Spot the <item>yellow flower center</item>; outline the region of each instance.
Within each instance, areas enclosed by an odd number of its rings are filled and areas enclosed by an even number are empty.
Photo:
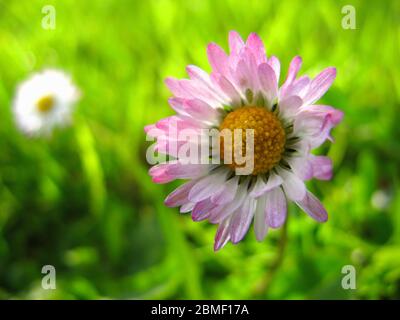
[[[42,97],[36,102],[36,106],[39,112],[43,113],[47,113],[54,107],[55,101],[54,97],[51,95],[47,95]]]
[[[263,107],[251,106],[244,106],[228,114],[220,125],[219,130],[229,129],[232,134],[231,144],[227,143],[226,147],[221,133],[220,146],[220,157],[222,161],[226,151],[226,156],[232,155],[232,164],[225,164],[233,170],[239,167],[244,167],[244,164],[237,164],[235,154],[239,151],[245,157],[252,157],[254,161],[254,168],[251,174],[254,175],[265,173],[275,166],[282,159],[282,154],[285,148],[285,142],[286,140],[285,131],[280,121],[275,114]],[[246,129],[254,129],[254,154],[246,155]],[[234,129],[241,129],[241,137],[242,141],[235,141],[239,139],[234,139]]]

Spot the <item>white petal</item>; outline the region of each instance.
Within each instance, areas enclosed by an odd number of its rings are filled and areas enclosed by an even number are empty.
[[[300,201],[296,201],[297,205],[301,208],[314,219],[320,222],[323,222],[327,221],[328,217],[327,211],[325,209],[322,204],[311,192],[307,191],[306,196]]]
[[[192,217],[193,221],[200,221],[205,219],[209,217],[210,212],[216,205],[212,203],[209,199],[205,199],[195,204],[195,205],[192,211]]]
[[[225,93],[228,98],[230,104],[232,105],[239,106],[241,102],[241,99],[245,97],[244,96],[242,97],[240,90],[235,87],[235,85],[224,76],[220,74],[213,72],[211,76],[212,81]]]
[[[221,91],[216,87],[215,87],[211,81],[209,74],[205,71],[198,67],[193,65],[189,65],[186,69],[188,74],[192,80],[196,80],[197,81],[218,100],[222,103],[226,102],[226,97],[222,91]]]
[[[292,118],[296,115],[303,103],[301,98],[297,96],[293,96],[286,98],[279,102],[279,108],[284,118]]]
[[[218,193],[213,194],[211,197],[211,201],[219,205],[224,204],[231,202],[235,198],[238,187],[239,178],[236,176],[224,183],[224,188]]]
[[[303,181],[311,179],[313,176],[313,168],[308,155],[304,156],[298,156],[287,159],[287,161],[294,173]]]
[[[231,202],[225,205],[221,205],[214,209],[210,214],[210,215],[209,219],[211,223],[219,223],[229,216],[237,209],[241,206],[247,195],[247,189],[248,183],[246,182],[242,182],[239,186],[236,196]]]
[[[278,58],[274,56],[272,56],[268,59],[268,63],[272,68],[274,70],[277,81],[278,85],[279,84],[280,72],[280,62]]]
[[[197,181],[198,180],[192,180],[182,185],[173,191],[173,192],[168,195],[164,202],[166,206],[173,207],[180,206],[188,202],[187,198],[190,191]]]
[[[283,180],[280,176],[272,171],[271,171],[267,181],[265,184],[264,180],[260,177],[258,177],[256,185],[250,193],[251,196],[256,198],[264,194],[282,184]]]
[[[280,187],[279,187],[272,190],[266,194],[266,218],[270,227],[274,228],[278,228],[282,226],[286,220],[287,210],[287,204],[285,196],[283,192]]]
[[[304,182],[296,175],[293,173],[285,169],[280,169],[279,168],[278,173],[281,177],[283,181],[282,185],[286,195],[288,198],[294,201],[303,199],[306,193],[306,190]]]
[[[266,183],[263,176],[258,176],[256,182],[252,188],[250,192],[250,196],[255,197],[255,198],[258,197],[264,193],[264,188],[265,190]]]
[[[180,211],[180,213],[186,213],[192,211],[195,205],[195,203],[194,203],[188,202],[190,203],[187,203],[181,206]]]
[[[230,218],[228,218],[221,222],[219,226],[215,237],[214,246],[214,251],[217,251],[226,245],[226,244],[230,239]]]
[[[266,63],[264,63],[258,66],[258,73],[261,86],[261,88],[267,96],[269,100],[270,105],[272,105],[274,99],[277,97],[278,93],[278,86],[277,81],[274,70]]]
[[[318,179],[323,180],[330,180],[332,177],[332,165],[333,167],[332,160],[328,157],[324,156],[320,156],[310,155],[310,165],[312,166],[313,176]]]
[[[308,93],[304,98],[304,105],[308,105],[313,103],[323,96],[332,84],[336,76],[336,68],[330,67],[324,70],[313,79],[310,85]]]
[[[244,44],[243,40],[242,39],[239,34],[235,31],[230,31],[229,34],[229,43],[230,53],[237,54],[239,54],[240,50],[243,48]]]
[[[232,217],[231,228],[230,226],[231,241],[235,244],[242,240],[248,230],[252,220],[254,213],[256,205],[256,201],[251,197],[247,197],[243,204],[235,213]]]
[[[213,173],[201,179],[193,186],[188,195],[188,199],[193,202],[198,202],[211,197],[214,194],[221,191],[224,187],[224,182],[226,173],[221,171],[222,172]]]
[[[257,201],[257,204],[254,219],[254,228],[256,236],[257,241],[262,241],[265,237],[267,233],[268,229],[267,215],[266,212],[266,195],[262,195]]]

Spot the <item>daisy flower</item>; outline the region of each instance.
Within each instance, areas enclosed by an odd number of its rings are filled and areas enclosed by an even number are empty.
[[[154,148],[159,152],[176,156],[173,160],[157,164],[148,171],[155,183],[166,183],[176,179],[190,180],[174,191],[166,198],[165,205],[172,207],[181,206],[181,212],[191,212],[194,222],[206,219],[218,226],[213,250],[219,250],[229,241],[235,244],[242,240],[253,220],[256,239],[262,241],[270,228],[279,228],[284,224],[287,216],[287,202],[292,201],[318,222],[327,221],[327,213],[320,201],[306,188],[305,181],[312,179],[329,180],[332,176],[332,162],[328,157],[312,155],[311,150],[318,147],[327,140],[332,140],[330,132],[342,119],[344,113],[330,106],[315,104],[330,87],[336,76],[336,68],[328,67],[312,79],[307,76],[298,76],[302,61],[299,56],[293,57],[284,83],[279,88],[280,62],[275,56],[267,57],[263,43],[257,34],[251,33],[245,43],[237,32],[231,31],[229,35],[229,55],[215,43],[208,44],[207,53],[212,70],[210,75],[196,66],[188,65],[187,70],[190,79],[166,78],[166,84],[174,96],[168,101],[177,114],[145,128],[147,135],[157,140]],[[252,156],[253,166],[251,171],[246,174],[236,174],[240,166],[236,161],[229,163],[188,163],[182,160],[172,151],[183,142],[169,134],[172,129],[179,133],[189,129],[201,136],[202,129],[213,129],[221,130],[252,130],[254,147]],[[233,154],[246,146],[246,139],[226,144]],[[223,160],[225,144],[221,143],[219,153],[212,156]],[[199,148],[204,143],[205,139],[199,139]]]
[[[70,123],[74,103],[79,99],[79,92],[68,75],[61,71],[55,70],[44,70],[44,71],[34,74],[18,86],[13,105],[13,111],[17,125],[23,132],[29,135],[47,135],[57,126],[64,126]]]

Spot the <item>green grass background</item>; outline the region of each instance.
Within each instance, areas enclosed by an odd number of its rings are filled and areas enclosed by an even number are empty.
[[[387,299],[400,298],[400,134],[399,1],[327,1],[232,1],[162,1],[78,1],[0,0],[0,298],[49,298],[60,299],[132,298],[149,299],[201,298],[236,299],[259,298],[312,299]],[[145,151],[149,144],[145,139],[143,126],[173,113],[166,101],[170,94],[162,83],[166,76],[185,77],[184,66],[192,63],[210,71],[205,52],[206,44],[214,40],[227,50],[227,33],[233,29],[245,36],[256,31],[265,42],[268,54],[279,56],[284,74],[293,55],[301,55],[304,61],[301,73],[316,74],[325,66],[337,66],[338,75],[333,87],[321,101],[345,111],[344,122],[332,132],[337,143],[324,145],[317,152],[333,157],[335,176],[331,182],[309,182],[308,187],[322,199],[331,216],[327,223],[319,224],[291,205],[287,240],[283,251],[280,230],[273,230],[262,243],[257,243],[252,230],[239,245],[228,244],[221,252],[213,253],[212,245],[216,227],[205,222],[193,223],[191,218],[163,205],[163,198],[180,183],[154,185],[148,175]],[[28,139],[17,130],[12,117],[11,105],[16,85],[30,74],[45,67],[58,67],[70,72],[83,93],[74,116],[74,125],[64,130],[56,130],[51,139]],[[356,8],[357,30],[345,30],[341,28],[342,6],[352,4]],[[41,268],[49,263],[57,269],[57,290],[43,290]],[[343,265],[354,265],[357,271],[357,290],[344,290],[341,286]],[[41,29],[42,7],[47,4],[56,5],[56,30]]]

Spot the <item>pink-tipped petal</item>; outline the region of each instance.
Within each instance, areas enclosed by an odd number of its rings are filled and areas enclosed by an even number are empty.
[[[288,72],[287,77],[284,84],[283,85],[284,88],[290,85],[295,79],[300,69],[302,64],[302,60],[300,56],[297,56],[293,58],[290,64]]]
[[[258,69],[258,63],[253,52],[248,48],[244,48],[243,54],[244,60],[247,66],[247,73],[248,81],[253,92],[257,92],[258,91],[260,86],[259,82]]]
[[[236,69],[234,75],[235,83],[241,90],[244,94],[246,90],[251,88],[252,87],[251,78],[249,74],[249,72],[247,64],[244,60],[239,60],[237,64]]]
[[[213,70],[221,74],[225,75],[227,74],[228,66],[228,57],[224,50],[217,45],[213,43],[212,43],[208,45],[207,50],[208,59],[211,66]]]
[[[302,76],[289,85],[285,87],[282,87],[280,91],[280,99],[284,99],[288,98],[292,96],[298,96],[303,99],[306,94],[308,93],[311,82],[311,79],[307,76]]]
[[[312,167],[313,175],[316,178],[320,180],[330,180],[332,177],[332,165],[333,167],[332,161],[329,157],[323,156],[317,156],[311,155],[310,158],[310,162]]]
[[[267,95],[269,99],[270,104],[277,97],[278,91],[278,86],[277,81],[274,70],[272,69],[270,65],[264,63],[258,66],[258,72],[261,88]]]
[[[216,101],[223,103],[226,101],[226,97],[224,93],[217,87],[214,86],[212,82],[209,74],[200,68],[196,66],[192,65],[190,65],[186,67],[186,69],[188,74],[191,79],[198,82],[200,84],[199,85],[203,86],[205,91],[207,91],[210,95],[214,97]]]
[[[216,204],[221,205],[229,203],[234,200],[238,187],[239,178],[236,176],[224,183],[224,188],[220,192],[216,193],[211,196],[211,201]]]
[[[208,218],[211,209],[213,209],[216,205],[212,203],[209,199],[205,199],[195,204],[195,205],[192,211],[192,217],[193,221],[201,221]]]
[[[173,191],[173,192],[168,195],[164,202],[168,207],[175,207],[180,206],[188,202],[188,195],[191,189],[195,184],[198,180],[192,180],[182,185]]]
[[[231,228],[230,232],[231,236],[231,242],[235,244],[241,241],[247,232],[251,223],[255,210],[256,202],[253,198],[248,197],[243,204],[236,212],[232,217]]]
[[[179,83],[181,87],[184,91],[186,94],[185,98],[190,99],[198,99],[210,104],[214,106],[220,105],[220,99],[212,92],[207,88],[192,80],[185,79],[181,79]]]
[[[192,99],[190,100],[185,100],[184,103],[184,110],[193,118],[218,124],[221,114],[218,110],[213,108],[208,104],[198,99]]]
[[[281,185],[283,181],[283,179],[277,174],[271,171],[267,181],[266,187],[264,191],[267,192]]]
[[[169,98],[168,101],[169,105],[179,114],[183,115],[187,115],[187,112],[185,111],[184,104],[185,99],[176,97],[171,97],[173,98]]]
[[[220,223],[215,237],[214,246],[214,251],[217,251],[224,247],[226,244],[230,239],[230,218],[229,218],[224,220],[224,221]]]
[[[204,177],[194,185],[191,189],[189,193],[188,198],[191,202],[198,202],[210,198],[214,194],[220,192],[224,187],[225,178],[226,176],[224,172],[220,173],[215,173]]]
[[[210,215],[209,219],[211,223],[219,223],[224,220],[228,217],[232,215],[232,213],[236,211],[243,203],[246,198],[247,194],[246,189],[247,191],[248,184],[246,183],[242,183],[241,185],[240,183],[238,190],[236,194],[237,195],[231,202],[226,204],[227,205],[219,205]]]
[[[291,96],[287,98],[286,98],[279,102],[280,111],[281,111],[285,118],[293,118],[297,113],[300,107],[302,106],[303,102],[301,98],[297,96]]]
[[[328,217],[327,211],[325,209],[322,204],[311,192],[307,191],[307,192],[304,198],[300,201],[296,202],[298,206],[314,219],[319,222],[323,222],[327,221]]]
[[[195,205],[195,203],[188,202],[190,203],[183,204],[180,209],[180,213],[187,213],[192,211]]]
[[[166,78],[165,83],[175,97],[187,99],[199,99],[216,106],[221,104],[222,99],[212,90],[205,85],[198,81],[186,79],[182,79]]]
[[[240,105],[242,96],[241,96],[240,92],[234,85],[231,81],[230,81],[224,76],[218,73],[213,72],[211,75],[212,80],[228,98],[228,99],[232,105]]]
[[[344,114],[343,111],[336,109],[332,108],[330,111],[330,120],[334,126],[337,126],[343,119]]]
[[[311,148],[315,148],[321,145],[326,139],[330,138],[330,130],[342,120],[343,112],[329,106],[317,105],[313,105],[309,106],[303,106],[295,120],[294,125],[294,130],[296,134],[303,137],[309,141]]]
[[[145,126],[144,130],[147,136],[150,137],[156,138],[159,137],[164,134],[164,131],[157,128],[156,125],[152,124],[153,125],[149,125]]]
[[[313,168],[310,161],[308,156],[297,156],[287,160],[288,163],[293,171],[300,179],[304,181],[309,180],[313,177]]]
[[[179,83],[179,80],[171,77],[169,77],[165,79],[165,83],[168,88],[174,96],[179,97],[187,97],[187,93],[182,89]]]
[[[156,128],[154,124],[150,124],[152,125],[146,125],[144,128],[145,133],[147,133],[153,129],[154,129]]]
[[[266,182],[263,176],[259,175],[261,176],[258,176],[256,182],[250,191],[250,196],[256,198],[263,194],[265,189],[266,183]]]
[[[240,50],[244,47],[244,43],[241,37],[238,32],[234,31],[230,31],[229,34],[229,43],[230,53],[233,54],[239,54]]]
[[[273,228],[277,228],[281,227],[284,223],[286,219],[287,211],[287,205],[285,196],[281,188],[279,187],[272,190],[266,194],[266,218],[270,227]]]
[[[283,181],[283,179],[278,175],[272,171],[271,171],[267,181],[265,182],[259,177],[256,184],[253,189],[250,193],[250,196],[257,198],[258,197],[281,185]]]
[[[335,126],[341,122],[343,117],[343,112],[330,106],[326,105],[311,105],[309,106],[301,108],[304,112],[304,114],[308,114],[312,116],[317,116],[325,121],[328,120]]]
[[[207,165],[195,164],[183,164],[178,162],[178,163],[169,164],[165,164],[166,168],[165,174],[171,177],[174,177],[174,179],[188,179],[200,177],[208,173],[211,167],[211,166]]]
[[[160,120],[155,124],[156,128],[157,128],[164,131],[168,131],[168,130],[170,126],[170,122],[177,121],[174,119],[178,118],[176,116],[172,116]]]
[[[329,67],[316,76],[311,82],[310,87],[308,93],[304,98],[304,104],[307,105],[312,104],[323,96],[328,90],[332,84],[336,76],[336,68]]]
[[[237,208],[232,209],[232,211],[227,213],[227,210],[225,209],[229,208],[229,204],[219,204],[211,210],[208,218],[210,223],[217,224],[219,223],[231,215],[231,214]]]
[[[283,181],[282,185],[286,195],[289,199],[294,201],[303,199],[306,192],[306,188],[304,182],[295,174],[290,171],[284,169],[280,169],[278,172],[281,177],[282,177]]]
[[[152,178],[152,181],[155,183],[160,183],[160,184],[169,182],[174,180],[174,177],[169,175],[166,173],[167,169],[167,165],[165,164],[159,164],[150,168],[149,173]]]
[[[280,62],[278,58],[274,56],[272,56],[268,59],[268,63],[271,67],[274,70],[277,81],[278,85],[279,83],[280,75],[280,71],[281,67]]]
[[[294,81],[287,93],[289,95],[295,95],[299,96],[303,99],[306,94],[308,93],[311,83],[311,79],[307,76],[302,76]]]
[[[260,37],[255,33],[251,33],[248,37],[246,43],[246,47],[247,47],[252,51],[257,63],[257,64],[266,63],[267,61],[266,53],[264,45]]]
[[[192,80],[197,80],[207,86],[211,84],[210,82],[210,78],[208,73],[200,68],[194,65],[188,65],[186,68],[186,70],[189,76]]]

